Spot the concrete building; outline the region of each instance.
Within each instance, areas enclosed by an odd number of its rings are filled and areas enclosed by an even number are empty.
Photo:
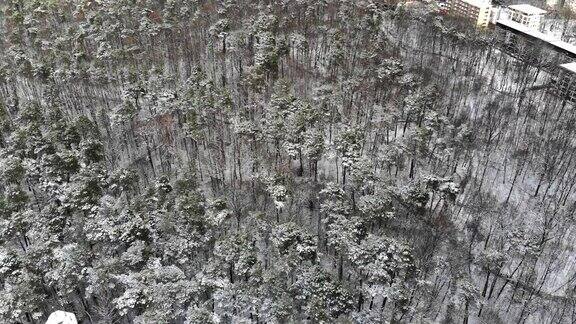
[[[572,63],[561,64],[551,80],[551,84],[550,91],[555,95],[563,99],[571,102],[576,104],[576,62],[570,62]]]
[[[520,24],[530,29],[539,30],[541,23],[542,19],[547,12],[547,11],[537,7],[527,4],[519,4],[517,5],[512,5],[506,8],[505,13],[508,19],[512,21]]]
[[[502,11],[502,7],[498,6],[493,6],[490,11],[489,24],[491,25],[495,25],[498,19],[499,21],[500,17],[500,16],[503,10]]]
[[[576,60],[576,46],[561,40],[558,34],[544,33],[538,30],[540,27],[532,22],[526,24],[512,20],[510,16],[502,15],[496,22],[496,33],[498,42],[501,44],[503,49],[510,54],[524,60],[530,60],[539,65],[543,68],[551,71],[557,69],[557,65],[571,62]]]
[[[490,18],[491,7],[491,0],[448,0],[448,13],[453,16],[463,18],[469,20],[477,26],[483,28],[488,26]]]
[[[527,64],[537,67],[547,72],[549,82],[545,85],[550,93],[566,101],[576,104],[576,46],[562,40],[560,34],[551,32],[542,32],[546,29],[541,27],[542,18],[546,11],[529,5],[515,5],[503,10],[495,25],[495,29],[498,43],[503,51]]]

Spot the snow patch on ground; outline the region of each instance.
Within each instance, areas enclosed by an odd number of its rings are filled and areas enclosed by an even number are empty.
[[[45,324],[76,324],[78,323],[75,315],[72,313],[61,311],[54,311],[49,317]]]

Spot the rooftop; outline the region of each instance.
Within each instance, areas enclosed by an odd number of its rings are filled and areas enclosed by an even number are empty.
[[[572,63],[561,64],[560,67],[573,73],[576,73],[576,62],[570,62]]]
[[[480,8],[484,7],[491,6],[491,0],[461,0],[475,7],[479,7]]]
[[[576,46],[569,43],[563,41],[552,35],[543,33],[516,22],[506,19],[499,19],[496,23],[500,25],[537,39],[541,40],[554,47],[568,53],[573,57],[576,57]]]
[[[510,5],[508,8],[521,12],[528,15],[539,15],[547,13],[547,11],[537,7],[527,4],[520,4],[516,5]]]

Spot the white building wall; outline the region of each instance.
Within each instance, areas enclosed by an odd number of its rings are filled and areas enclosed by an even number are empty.
[[[518,11],[511,8],[506,8],[506,14],[508,19],[521,24],[531,29],[538,30],[540,27],[543,16],[543,14],[529,14]]]

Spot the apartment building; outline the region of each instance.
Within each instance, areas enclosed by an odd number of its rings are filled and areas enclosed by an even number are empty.
[[[467,19],[473,22],[477,27],[481,27],[483,28],[488,26],[490,18],[491,4],[491,0],[448,0],[448,13],[453,16]]]
[[[548,92],[566,101],[576,104],[576,46],[561,39],[560,35],[546,32],[540,27],[542,19],[546,13],[545,10],[525,4],[510,6],[501,11],[495,25],[496,38],[502,49],[510,55],[528,64],[535,66],[547,72],[549,76]]]
[[[529,27],[521,23],[506,19],[500,19],[496,22],[495,29],[496,38],[504,51],[524,61],[536,64],[545,70],[555,73],[558,65],[576,60],[576,46],[563,41],[556,35],[544,33],[535,28]]]
[[[573,62],[565,64],[559,65],[559,70],[557,74],[552,78],[550,91],[557,96],[562,98],[573,103],[576,103],[576,62]]]
[[[498,40],[506,52],[523,60],[537,60],[540,64],[544,64],[543,68],[550,71],[556,70],[558,65],[576,60],[576,46],[561,40],[560,35],[541,31],[540,24],[547,11],[527,4],[520,5],[513,5],[501,10],[499,17],[495,24],[496,29],[495,32]]]
[[[525,26],[530,29],[538,30],[540,27],[542,19],[547,12],[547,11],[537,7],[527,4],[519,4],[517,5],[511,5],[506,8],[505,13],[508,19],[515,22]]]

